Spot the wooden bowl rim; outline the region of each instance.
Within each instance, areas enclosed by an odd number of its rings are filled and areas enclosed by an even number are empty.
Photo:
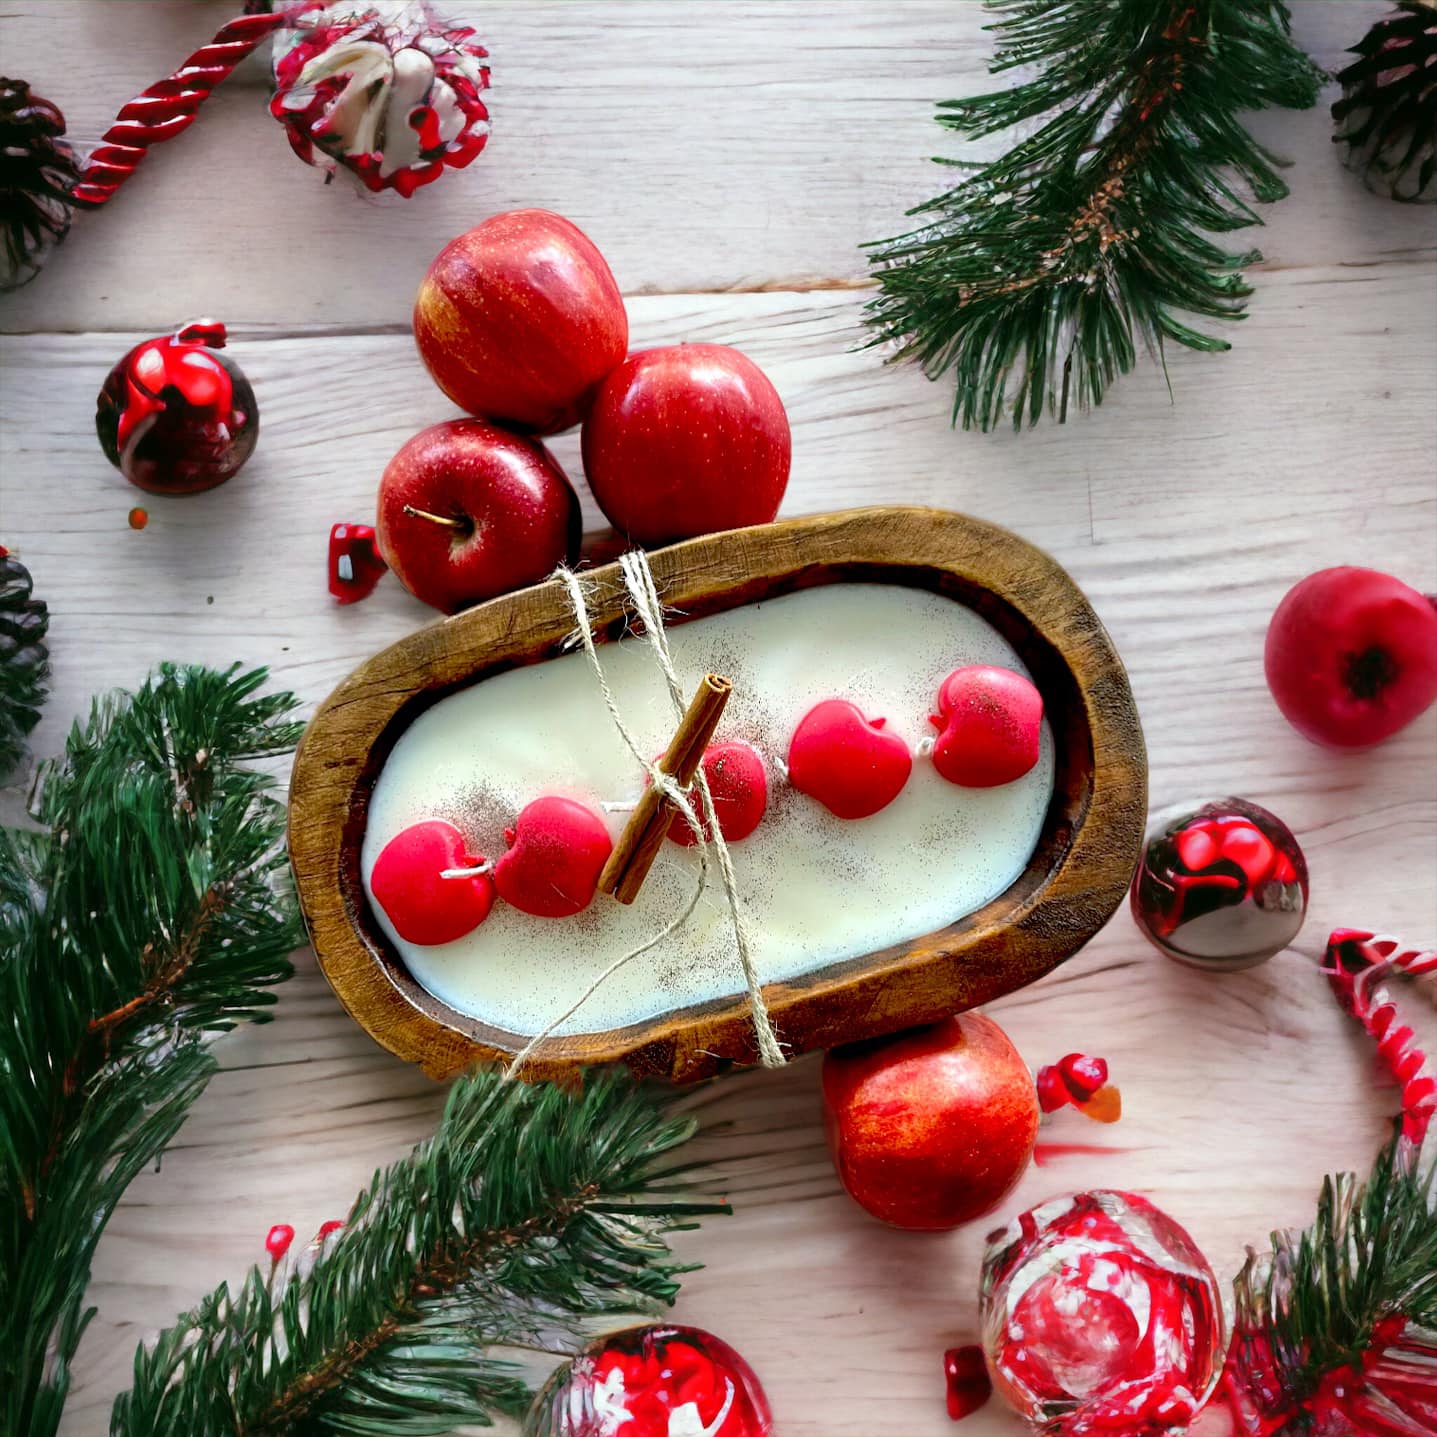
[[[1086,598],[1053,558],[1009,531],[949,510],[879,506],[804,517],[702,537],[650,552],[655,581],[678,622],[824,582],[914,582],[960,601],[983,605],[1016,643],[1057,657],[1057,677],[1078,701],[1064,722],[1088,743],[1090,770],[1075,811],[1057,819],[1046,871],[1036,861],[1003,895],[942,930],[763,989],[784,1045],[797,1052],[865,1038],[970,1008],[1037,979],[1089,941],[1123,899],[1140,853],[1146,815],[1146,760],[1138,717],[1122,663]],[[480,1062],[508,1059],[527,1040],[456,1011],[420,987],[369,916],[358,871],[358,848],[373,782],[396,735],[437,698],[509,668],[555,657],[574,628],[563,584],[550,580],[434,623],[398,641],[363,663],[320,705],[298,748],[291,778],[289,844],[299,897],[322,970],[348,1013],[388,1050],[441,1079]],[[549,1039],[524,1068],[529,1079],[563,1077],[577,1066],[623,1061],[642,1074],[690,1082],[756,1057],[746,996],[674,1010],[628,1028]],[[583,573],[597,639],[608,642],[623,632],[627,610],[616,562]]]

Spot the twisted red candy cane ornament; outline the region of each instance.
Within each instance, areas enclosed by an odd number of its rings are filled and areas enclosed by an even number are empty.
[[[391,189],[406,197],[450,168],[463,168],[481,152],[488,139],[488,112],[480,95],[488,85],[487,51],[474,38],[474,30],[439,19],[425,0],[378,0],[369,4],[299,0],[268,13],[247,14],[228,23],[173,74],[151,86],[122,109],[70,192],[75,204],[94,210],[108,201],[142,161],[150,147],[184,133],[214,89],[269,36],[287,32],[275,56],[276,91],[270,107],[300,158],[333,171],[344,166],[372,191]]]
[[[172,75],[150,86],[122,109],[80,175],[71,195],[77,205],[93,209],[107,202],[141,162],[151,146],[175,138],[192,124],[200,107],[218,85],[272,33],[293,21],[295,10],[272,13],[244,15],[223,26],[211,42],[192,54]]]
[[[1397,1023],[1397,1011],[1380,985],[1393,974],[1415,979],[1437,974],[1437,951],[1425,952],[1406,948],[1395,938],[1359,930],[1337,929],[1330,934],[1323,969],[1342,1008],[1361,1024],[1377,1045],[1378,1055],[1401,1089],[1404,1137],[1420,1145],[1437,1110],[1437,1077],[1426,1069],[1426,1055],[1419,1048],[1412,1027]]]

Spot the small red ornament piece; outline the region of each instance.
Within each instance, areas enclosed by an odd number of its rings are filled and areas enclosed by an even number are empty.
[[[265,1247],[273,1263],[279,1262],[288,1250],[295,1236],[295,1229],[289,1224],[277,1224],[270,1228],[265,1239]]]
[[[658,1326],[619,1332],[596,1342],[586,1353],[555,1373],[539,1394],[523,1425],[522,1437],[769,1437],[773,1430],[770,1407],[753,1369],[733,1348],[711,1334],[695,1328]]]
[[[1437,701],[1437,612],[1434,601],[1393,576],[1360,567],[1342,566],[1311,574],[1288,592],[1273,615],[1266,638],[1264,659],[1267,681],[1279,709],[1300,733],[1316,743],[1345,748],[1369,746],[1394,735]]]
[[[328,548],[328,586],[330,594],[341,604],[354,603],[368,596],[389,568],[377,550],[375,527],[366,524],[340,523],[331,527]]]
[[[701,767],[708,781],[720,830],[727,844],[737,842],[749,837],[761,823],[767,804],[767,777],[762,758],[750,744],[740,741],[729,741],[710,745],[705,752]],[[682,815],[675,815],[667,836],[683,847],[695,846],[697,840],[691,827]],[[691,797],[697,817],[707,836],[708,829],[697,790],[692,790]]]
[[[1291,943],[1303,923],[1308,897],[1308,875],[1304,856],[1291,830],[1270,811],[1242,799],[1228,797],[1159,825],[1149,839],[1130,893],[1130,908],[1140,929],[1162,953],[1193,966],[1222,972],[1260,964]]]
[[[587,907],[594,896],[601,872],[613,846],[604,820],[590,808],[569,798],[550,796],[534,800],[521,811],[513,828],[505,831],[509,849],[496,861],[494,877],[499,896],[516,908],[535,916],[561,919],[578,913]]]
[[[378,544],[382,555],[402,584],[417,598],[448,613],[545,579],[558,564],[576,560],[582,533],[579,498],[550,452],[538,441],[481,420],[463,419],[434,424],[408,440],[390,461],[381,479],[378,497]]]
[[[295,153],[307,163],[330,170],[346,167],[371,191],[391,189],[406,197],[443,174],[445,167],[463,168],[483,150],[489,134],[488,113],[480,94],[489,84],[486,50],[473,39],[474,29],[437,20],[425,2],[364,7],[315,6],[293,18],[275,45],[275,90],[270,113],[284,125]]]
[[[344,1226],[343,1220],[328,1220],[321,1224],[316,1234],[315,1242],[322,1243],[331,1233],[341,1230]]]
[[[149,522],[149,515],[147,510],[142,507],[136,506],[128,511],[127,520],[129,527],[133,530],[143,530]]]
[[[908,1230],[944,1230],[989,1213],[1016,1185],[1029,1163],[1038,1129],[1038,1105],[1030,1072],[1000,1026],[979,1014],[965,1013],[931,1026],[833,1050],[825,1056],[822,1079],[826,1135],[840,1180],[848,1193],[873,1216]]]
[[[867,719],[856,705],[846,700],[825,700],[809,711],[799,723],[790,741],[787,762],[791,786],[814,798],[842,819],[859,819],[879,812],[894,800],[906,784],[912,769],[912,756],[903,738],[884,730],[885,718]]]
[[[1107,1083],[1109,1074],[1108,1064],[1104,1058],[1074,1053],[1060,1059],[1059,1068],[1075,1102],[1084,1104]]]
[[[1036,1076],[1036,1089],[1041,1111],[1047,1115],[1073,1103],[1073,1097],[1057,1064],[1041,1066]]]
[[[999,1393],[1023,1417],[1053,1437],[1165,1437],[1185,1431],[1218,1382],[1223,1362],[1223,1304],[1217,1279],[1186,1231],[1145,1199],[1130,1193],[1100,1191],[1059,1199],[1027,1212],[990,1238],[983,1265],[981,1312],[986,1361]]]
[[[707,533],[769,522],[775,517],[787,486],[791,460],[791,433],[784,406],[772,383],[756,364],[731,347],[707,344],[683,344],[633,353],[601,383],[584,423],[581,447],[585,471],[597,503],[614,527],[639,546],[656,546]]]
[[[370,873],[370,894],[403,940],[424,946],[441,945],[465,936],[489,916],[495,897],[495,877],[488,872],[445,877],[445,873],[482,867],[484,858],[468,855],[464,836],[450,823],[435,818],[412,825],[398,833],[381,852]]]
[[[1039,1070],[1036,1083],[1040,1106],[1046,1114],[1068,1105],[1083,1107],[1107,1084],[1109,1070],[1106,1061],[1099,1057],[1073,1053],[1061,1059],[1059,1063],[1045,1066]]]
[[[944,1354],[947,1412],[950,1418],[956,1421],[968,1416],[982,1408],[991,1397],[992,1383],[987,1371],[982,1348],[976,1345],[948,1349]]]
[[[586,235],[568,220],[544,210],[530,209],[498,214],[450,242],[430,265],[414,305],[413,328],[420,356],[437,384],[459,407],[477,415],[542,435],[557,433],[576,424],[597,386],[625,359],[629,326],[622,295],[604,258]]]
[[[938,692],[938,713],[929,720],[939,732],[932,753],[934,767],[948,782],[967,787],[996,787],[1015,781],[1033,768],[1039,757],[1043,703],[1037,688],[1025,677],[1005,668],[977,665],[955,669],[944,681]]]
[[[97,400],[96,429],[104,454],[135,486],[161,494],[182,494],[212,488],[236,474],[252,453],[258,436],[258,409],[251,387],[237,364],[217,351],[226,343],[224,325],[203,319],[186,325],[173,335],[148,340],[132,349],[110,372]]]

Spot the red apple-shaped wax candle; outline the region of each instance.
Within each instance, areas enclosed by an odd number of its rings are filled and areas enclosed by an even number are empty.
[[[564,797],[548,796],[534,800],[521,811],[512,829],[505,831],[509,849],[496,861],[494,877],[499,897],[514,907],[536,916],[554,918],[568,917],[585,909],[594,896],[602,870],[612,848],[609,832],[601,817],[585,805]]]
[[[465,872],[484,866],[484,858],[468,855],[464,836],[450,823],[435,819],[414,824],[398,833],[382,850],[370,873],[370,893],[402,939],[420,945],[440,945],[463,937],[486,919],[494,903],[495,883],[490,873]]]
[[[967,787],[995,787],[1015,781],[1033,768],[1039,757],[1043,703],[1037,688],[1025,677],[1009,669],[975,664],[951,672],[938,691],[938,713],[929,720],[938,731],[932,755],[935,768],[948,782]]]
[[[1272,617],[1265,644],[1265,676],[1279,709],[1300,733],[1316,743],[1351,749],[1375,744],[1397,733],[1437,700],[1437,611],[1432,600],[1391,575],[1364,568],[1342,565],[1311,574],[1287,593]]]
[[[890,804],[904,788],[912,769],[912,755],[903,738],[884,729],[885,718],[868,719],[854,703],[834,699],[819,703],[802,718],[790,741],[787,762],[791,786],[819,801],[839,818],[858,819],[872,815]]]
[[[449,243],[430,266],[416,301],[412,323],[420,355],[439,387],[463,410],[541,434],[554,434],[577,423],[592,391],[625,358],[629,329],[621,293],[602,255],[582,231],[566,219],[543,210],[526,209],[496,215]]]
[[[838,1174],[846,1191],[872,1215],[892,1225],[911,1230],[949,1229],[989,1213],[1016,1186],[1032,1155],[1040,1116],[1032,1073],[999,1025],[980,1015],[969,1013],[891,1037],[833,1050],[825,1057],[822,1080],[826,1133]]]
[[[702,762],[702,769],[708,781],[720,830],[726,842],[734,843],[750,836],[762,820],[767,805],[767,778],[762,758],[752,746],[740,740],[711,744],[706,750]],[[667,836],[682,847],[695,846],[697,839],[687,820],[680,814],[673,819]],[[708,828],[697,789],[690,793],[697,816],[707,836]]]
[[[634,353],[602,383],[584,423],[582,439],[583,466],[597,502],[614,527],[639,545],[653,546],[716,531],[769,522],[777,512],[787,484],[791,455],[790,431],[784,407],[774,387],[757,365],[733,348],[707,344],[684,344]]]
[[[581,526],[579,500],[556,461],[539,442],[479,420],[455,420],[433,425],[408,440],[389,463],[381,480],[378,499],[378,543],[382,555],[401,582],[420,600],[448,613],[544,579],[559,564],[577,558]]]

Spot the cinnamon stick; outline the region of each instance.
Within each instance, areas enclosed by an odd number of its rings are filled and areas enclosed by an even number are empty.
[[[658,854],[675,813],[674,804],[654,785],[645,788],[599,878],[599,891],[612,895],[620,903],[631,904],[636,898],[649,871]],[[692,783],[733,687],[729,679],[709,673],[701,682],[659,764],[660,770],[673,778],[680,789],[687,789]]]

